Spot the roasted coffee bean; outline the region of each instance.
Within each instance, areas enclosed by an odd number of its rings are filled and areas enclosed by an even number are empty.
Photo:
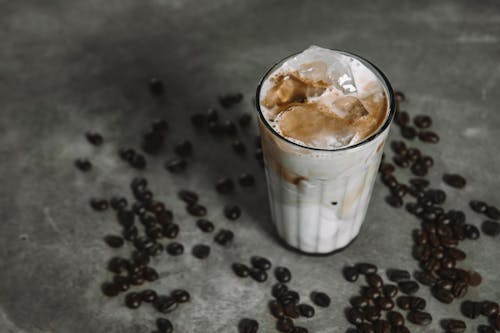
[[[108,282],[106,282],[101,285],[101,290],[103,294],[109,297],[113,297],[118,295],[120,291],[120,289],[118,285],[114,283]]]
[[[284,307],[285,315],[287,316],[295,319],[299,317],[299,315],[300,315],[297,307],[295,303],[289,302],[290,303],[286,303],[283,307]]]
[[[358,270],[356,267],[351,266],[347,266],[343,268],[343,275],[346,280],[350,282],[355,282],[358,278],[359,275]]]
[[[159,227],[150,227],[146,228],[146,235],[154,239],[158,239],[163,238],[164,235],[163,232],[162,228],[158,226]]]
[[[360,296],[355,296],[350,299],[350,301],[351,305],[356,308],[361,309],[369,305],[370,304],[370,300],[367,298]]]
[[[478,272],[474,271],[469,271],[468,274],[469,277],[468,280],[469,285],[475,287],[480,285],[482,281],[482,277]]]
[[[198,202],[198,198],[199,200],[197,193],[194,192],[189,190],[180,190],[178,193],[178,197],[187,204],[190,205],[191,205]]]
[[[228,178],[222,178],[218,180],[215,187],[217,192],[223,194],[227,194],[234,191],[234,183],[232,179]]]
[[[233,136],[237,134],[237,128],[235,124],[231,120],[227,120],[222,123],[222,132],[226,134],[226,135]]]
[[[435,285],[437,281],[437,278],[431,273],[422,271],[418,271],[414,274],[417,281],[424,285],[431,286]]]
[[[466,324],[463,321],[455,319],[447,319],[442,322],[442,325],[444,329],[445,329],[447,333],[460,333],[464,332],[466,328]]]
[[[288,290],[282,294],[278,299],[278,301],[282,304],[292,303],[297,304],[300,300],[300,296],[296,291],[290,290]]]
[[[465,259],[466,257],[466,253],[457,248],[448,248],[447,250],[447,254],[452,258],[458,261],[461,261]]]
[[[442,178],[443,181],[448,185],[452,187],[458,188],[462,188],[465,187],[466,183],[466,182],[465,178],[460,175],[456,174],[444,174]]]
[[[312,306],[308,304],[303,303],[296,306],[299,312],[302,317],[310,318],[314,316],[315,315],[315,311],[313,307]]]
[[[496,329],[497,331],[500,330],[500,315],[496,314],[498,315],[494,315],[490,316],[489,320],[492,327]]]
[[[389,195],[385,197],[385,201],[391,206],[395,208],[398,208],[402,206],[403,204],[403,202],[401,198],[397,196],[393,195]]]
[[[247,277],[249,274],[249,269],[246,265],[239,263],[233,263],[232,266],[231,265],[233,271],[237,276],[242,277]]]
[[[422,160],[416,160],[412,165],[410,169],[412,173],[416,176],[421,177],[426,176],[428,172],[428,168]]]
[[[193,149],[192,147],[192,143],[188,140],[182,140],[174,146],[174,151],[178,156],[182,157],[186,157],[190,155],[191,155]]]
[[[123,210],[127,207],[128,203],[126,199],[122,197],[112,197],[109,202],[112,209],[117,210]]]
[[[254,185],[255,181],[254,176],[250,174],[244,173],[246,174],[241,174],[239,177],[239,184],[244,187],[249,187]]]
[[[186,290],[180,289],[176,289],[172,291],[170,296],[174,298],[177,303],[184,303],[189,301],[190,299],[190,295]]]
[[[245,154],[246,150],[246,145],[245,147],[244,143],[239,140],[234,140],[231,144],[234,151],[235,152],[240,155],[241,155]]]
[[[229,93],[231,94],[226,94],[222,96],[218,97],[219,103],[225,108],[231,107],[232,106],[241,102],[244,96],[240,93]]]
[[[467,224],[463,226],[463,230],[465,234],[465,235],[468,239],[475,240],[479,238],[480,237],[480,233],[478,228],[476,226],[469,224]]]
[[[481,303],[467,300],[467,301],[462,302],[461,307],[461,311],[464,316],[468,318],[474,319],[478,317],[481,313]]]
[[[151,94],[158,96],[163,95],[164,91],[164,87],[163,83],[160,79],[153,77],[152,79],[151,77],[148,84]]]
[[[396,187],[398,184],[398,183],[395,177],[391,174],[382,174],[382,176],[381,178],[384,184],[391,189]]]
[[[386,316],[392,326],[402,326],[405,324],[405,320],[403,316],[401,313],[394,311],[389,311]]]
[[[210,253],[210,247],[206,245],[200,244],[193,246],[192,251],[193,256],[199,259],[204,259],[208,257]]]
[[[407,157],[408,157],[410,161],[414,162],[420,159],[422,155],[420,150],[417,148],[409,148],[407,152]]]
[[[207,116],[206,114],[207,121],[212,122],[217,122],[219,120],[219,116],[217,111],[215,109],[211,108],[210,107],[207,111]]]
[[[404,310],[409,310],[411,307],[412,296],[399,296],[396,300],[397,306]]]
[[[234,238],[234,234],[232,231],[225,229],[220,229],[218,233],[214,236],[214,241],[220,245],[225,246],[229,244],[233,239]]]
[[[358,325],[360,324],[364,321],[364,317],[362,312],[355,308],[349,308],[347,311],[346,315],[349,322],[354,325]]]
[[[280,318],[279,318],[276,325],[276,329],[281,332],[286,332],[290,333],[293,332],[294,328],[294,326],[293,322],[290,318],[286,317],[282,317]]]
[[[277,280],[282,283],[286,283],[290,281],[292,276],[291,277],[291,273],[289,269],[285,267],[276,267],[274,273]]]
[[[365,320],[372,322],[376,321],[376,320],[380,319],[381,315],[381,310],[376,307],[370,305],[363,309],[363,312]]]
[[[131,309],[135,309],[139,307],[141,304],[142,303],[141,296],[139,293],[135,292],[131,292],[127,294],[125,298],[125,303],[127,307]]]
[[[499,304],[495,302],[487,301],[482,301],[480,304],[480,311],[482,315],[487,316],[491,316],[499,313],[500,311]]]
[[[149,263],[150,259],[149,255],[146,253],[141,251],[135,250],[134,250],[131,255],[131,257],[133,265],[144,266],[145,266]]]
[[[394,302],[389,298],[381,298],[383,297],[376,299],[376,303],[379,308],[380,309],[386,311],[390,310],[394,308]]]
[[[480,333],[495,333],[495,329],[490,326],[486,325],[479,325],[477,329],[477,332]]]
[[[123,238],[129,241],[134,241],[138,236],[138,231],[137,227],[133,226],[126,228],[123,229],[122,234]]]
[[[288,291],[288,287],[284,284],[280,283],[276,283],[272,288],[271,293],[273,297],[278,298],[283,294]]]
[[[482,223],[481,228],[482,232],[487,235],[492,237],[497,236],[500,234],[500,224],[499,222],[486,220]]]
[[[454,296],[450,289],[449,290],[446,286],[440,285],[441,286],[435,285],[432,291],[435,298],[437,299],[441,302],[446,304],[450,304],[453,300]]]
[[[430,127],[432,123],[432,119],[429,116],[425,115],[418,115],[414,117],[413,121],[416,127],[423,129],[428,128]]]
[[[80,158],[75,160],[75,166],[80,170],[84,172],[89,171],[92,167],[92,163],[87,159],[80,159]]]
[[[318,306],[323,307],[327,307],[330,305],[331,301],[330,297],[325,293],[323,292],[312,292],[310,296],[313,303]]]
[[[158,296],[156,300],[153,302],[153,306],[154,306],[156,310],[162,313],[169,313],[173,311],[177,308],[177,304],[178,304],[173,297],[169,296],[161,295],[163,296]]]
[[[432,317],[429,313],[421,311],[410,311],[408,315],[408,320],[413,323],[417,325],[427,326],[428,325],[432,322]]]
[[[212,222],[208,220],[204,219],[198,219],[196,223],[197,227],[202,231],[206,233],[210,233],[213,232],[214,228],[214,226]]]
[[[132,204],[132,209],[133,213],[134,213],[140,217],[146,214],[147,212],[147,210],[145,204],[141,202],[137,201]],[[135,193],[135,190],[134,191]]]
[[[239,116],[238,120],[239,126],[243,128],[247,128],[250,124],[252,120],[252,116],[248,113],[243,113],[243,114]]]
[[[430,131],[420,131],[418,136],[421,141],[428,143],[436,143],[439,141],[439,137],[436,132]]]
[[[256,268],[250,268],[249,273],[249,274],[252,278],[253,279],[258,282],[263,282],[267,280],[268,276],[265,270],[260,269]]]
[[[283,317],[285,314],[284,308],[283,307],[280,303],[275,300],[273,300],[269,302],[269,309],[271,313],[274,317],[279,318]]]
[[[413,214],[418,216],[419,215],[422,213],[423,213],[424,209],[422,206],[417,203],[415,203],[409,202],[411,203],[407,203],[406,206],[407,211]]]
[[[400,126],[405,126],[409,124],[410,119],[409,114],[405,111],[400,111],[396,113],[395,118],[395,123],[399,125]]]
[[[129,162],[129,164],[133,167],[137,169],[144,169],[146,166],[146,160],[144,156],[139,154],[135,154],[131,159]]]
[[[178,173],[182,172],[186,169],[187,165],[187,161],[181,158],[175,158],[166,162],[165,167],[166,169],[172,173]]]
[[[376,333],[390,333],[391,331],[391,326],[388,321],[381,319],[377,320],[376,320],[373,325],[374,331]]]
[[[468,285],[466,282],[462,281],[459,281],[455,282],[451,290],[455,298],[463,298],[467,293],[468,289]]]
[[[399,269],[390,269],[386,271],[388,279],[394,282],[401,282],[410,279],[411,277],[410,273],[408,271]]]
[[[241,319],[238,325],[238,332],[241,333],[257,333],[258,331],[259,325],[257,321],[253,319],[245,318]]]
[[[122,238],[120,236],[112,235],[108,235],[104,237],[104,240],[107,245],[113,248],[118,248],[122,246],[123,246],[124,242]]]
[[[494,220],[499,220],[500,218],[500,210],[493,206],[488,206],[486,212],[486,216]]]
[[[406,168],[410,166],[410,160],[405,156],[401,155],[397,155],[393,157],[393,162],[398,166],[402,168]]]
[[[417,135],[417,131],[414,127],[410,126],[402,126],[401,129],[401,135],[405,138],[411,140],[413,140]]]
[[[90,200],[90,204],[93,209],[97,211],[103,211],[108,209],[108,203],[106,200],[102,199],[99,199],[93,198]]]
[[[403,281],[398,283],[399,288],[403,293],[407,294],[412,295],[415,293],[419,290],[419,284],[414,281]]]
[[[144,134],[142,140],[141,147],[143,151],[149,154],[156,154],[160,151],[163,146],[164,142],[164,137],[163,133],[154,131],[155,130],[150,130]]]
[[[390,163],[383,162],[380,164],[379,171],[385,174],[390,174],[394,172],[395,170],[395,169],[394,165]]]
[[[454,268],[456,265],[456,260],[452,258],[443,258],[441,261],[441,267],[447,269]],[[452,245],[446,244],[445,243],[443,238],[442,243],[442,244],[446,246],[450,246]],[[455,243],[456,245],[456,242]]]
[[[93,145],[98,146],[102,144],[103,143],[103,139],[102,135],[96,132],[86,132],[85,135],[88,141]]]
[[[469,202],[469,207],[470,205],[471,209],[478,213],[484,213],[487,211],[488,207],[488,206],[485,202],[476,200],[473,200]]]
[[[384,297],[392,298],[396,296],[399,290],[396,285],[391,284],[387,284],[383,286],[383,294],[386,296]]]
[[[126,271],[129,265],[128,261],[122,258],[118,257],[114,257],[109,260],[108,265],[108,267],[107,265],[109,271],[114,273],[119,274]]]
[[[394,91],[394,97],[397,103],[404,102],[406,99],[405,94],[403,92],[399,91]]]
[[[403,141],[397,140],[393,140],[395,141],[391,141],[391,147],[395,154],[400,155],[406,155],[407,151],[407,149],[406,145]]]
[[[425,309],[426,305],[426,301],[423,298],[415,296],[409,296],[410,306],[410,310],[421,310]]]
[[[163,228],[163,232],[165,236],[166,237],[170,239],[176,238],[179,232],[179,228],[180,229],[178,225],[174,223],[172,223],[165,225]]]
[[[189,214],[196,217],[201,217],[206,215],[207,214],[207,210],[206,207],[197,203],[195,203],[187,206],[186,209]]]
[[[128,162],[132,160],[132,159],[136,154],[135,150],[130,148],[120,148],[118,153],[119,153],[120,158]]]
[[[239,218],[241,215],[241,210],[239,206],[235,205],[226,205],[224,209],[224,214],[228,220],[235,220]]]
[[[172,333],[173,331],[173,326],[171,322],[168,319],[164,318],[158,318],[156,321],[156,325],[159,332],[160,333]]]
[[[130,287],[130,282],[128,278],[128,277],[120,275],[115,275],[113,278],[113,283],[117,286],[119,290],[123,292],[128,290]]]
[[[151,303],[155,301],[158,295],[157,294],[154,290],[150,289],[146,289],[140,292],[141,300],[144,302]]]
[[[382,287],[383,283],[383,281],[381,277],[377,274],[376,273],[374,274],[366,275],[365,277],[366,281],[368,284],[370,286],[378,289]]]
[[[381,290],[371,287],[366,287],[362,288],[362,295],[367,298],[372,299],[376,299],[380,297],[381,297]]]
[[[181,244],[176,242],[172,242],[166,246],[166,249],[167,253],[173,256],[177,256],[182,254],[184,251],[184,246]]]
[[[159,275],[155,269],[151,267],[146,267],[144,270],[143,275],[145,279],[146,280],[151,282],[157,280],[159,277]]]
[[[253,267],[263,270],[267,270],[271,268],[272,266],[271,262],[266,258],[259,256],[252,256],[250,260]]]
[[[365,322],[358,325],[357,324],[357,328],[356,332],[365,333],[375,333],[374,330],[373,326],[371,323],[367,323]]]
[[[403,198],[406,194],[408,190],[408,188],[407,186],[403,184],[400,184],[394,188],[391,189],[391,193],[395,196],[400,197],[398,198]]]

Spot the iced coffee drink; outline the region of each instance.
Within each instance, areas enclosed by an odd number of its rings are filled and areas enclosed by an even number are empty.
[[[311,47],[301,53],[292,56],[275,65],[262,80],[257,92],[257,105],[260,115],[259,121],[266,171],[272,219],[280,236],[290,245],[302,251],[312,253],[327,253],[344,247],[356,237],[364,220],[382,152],[394,111],[392,90],[385,76],[374,66],[360,57],[344,52],[315,47]]]

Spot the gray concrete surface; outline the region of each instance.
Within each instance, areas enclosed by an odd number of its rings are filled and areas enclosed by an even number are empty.
[[[418,222],[402,210],[390,209],[383,200],[387,190],[377,181],[365,226],[356,242],[342,252],[328,257],[310,257],[291,252],[277,244],[269,219],[263,175],[251,155],[236,159],[228,140],[219,140],[192,131],[187,116],[216,104],[215,95],[230,91],[244,92],[244,103],[230,111],[221,111],[224,118],[235,118],[239,112],[253,112],[252,99],[258,79],[274,61],[313,44],[353,51],[373,61],[386,73],[395,87],[406,92],[409,101],[404,107],[410,112],[431,114],[442,141],[437,145],[424,147],[437,161],[430,178],[448,192],[447,208],[463,208],[470,222],[478,225],[483,220],[468,209],[466,202],[475,197],[499,205],[500,159],[498,144],[500,133],[500,5],[499,1],[281,1],[187,0],[115,1],[26,1],[0,2],[0,170],[2,174],[0,196],[0,332],[150,332],[156,314],[147,305],[133,312],[122,305],[123,297],[111,299],[102,296],[98,286],[109,277],[104,262],[113,255],[127,252],[108,249],[101,239],[104,234],[119,231],[111,213],[95,213],[87,205],[89,197],[128,193],[128,183],[134,175],[147,175],[157,196],[169,205],[182,229],[179,238],[188,249],[199,241],[212,245],[212,255],[203,262],[187,254],[174,258],[163,255],[155,260],[155,266],[161,273],[161,279],[149,285],[161,293],[183,286],[191,292],[194,300],[169,316],[179,333],[216,332],[236,332],[237,321],[244,316],[258,319],[262,332],[273,332],[274,322],[266,308],[271,280],[263,284],[237,279],[228,268],[232,261],[244,261],[254,254],[266,255],[277,265],[287,265],[295,275],[291,284],[305,299],[312,290],[324,290],[332,296],[332,307],[318,310],[315,319],[297,321],[316,333],[343,332],[349,326],[342,312],[359,286],[343,281],[340,267],[362,260],[376,262],[383,271],[391,266],[413,270],[417,266],[410,253],[411,232]],[[484,284],[471,290],[466,298],[500,300],[500,240],[481,236],[481,240],[460,245],[469,254],[462,267],[477,269],[483,276]],[[150,159],[147,171],[135,172],[119,160],[115,152],[121,145],[135,145],[151,118],[166,117],[171,123],[166,151],[158,158]],[[228,249],[222,249],[194,227],[194,219],[188,216],[175,194],[179,188],[190,188],[199,192],[217,226],[234,229],[237,241]],[[196,143],[194,161],[183,176],[171,176],[161,166],[172,153],[172,144],[180,138],[189,138]],[[236,194],[227,198],[216,194],[212,185],[220,175],[235,176],[246,170],[258,176],[258,184],[253,190],[238,189]],[[435,319],[430,327],[423,329],[409,325],[413,332],[440,332],[439,319],[459,316],[459,301],[445,306],[430,298],[427,288],[418,293],[426,298]],[[146,89],[146,80],[153,75],[162,78],[167,88],[167,102],[153,100]],[[469,184],[461,191],[443,187],[439,177],[445,170],[464,174]],[[245,209],[241,219],[233,223],[222,218],[222,206],[228,202],[238,202]],[[82,135],[88,128],[102,132],[107,143],[98,149],[90,146]],[[73,167],[74,158],[87,156],[95,163],[93,171],[85,175]],[[256,131],[255,127],[239,136],[251,147]],[[468,333],[484,320],[469,321]]]

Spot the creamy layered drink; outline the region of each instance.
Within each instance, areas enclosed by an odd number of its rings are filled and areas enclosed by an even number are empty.
[[[288,244],[304,252],[317,253],[327,253],[346,246],[358,233],[365,216],[385,141],[394,112],[392,90],[384,75],[367,61],[355,55],[313,46],[302,52],[284,60],[272,68],[264,78],[257,92],[257,106],[260,113],[259,122],[263,148],[272,218],[279,234]]]

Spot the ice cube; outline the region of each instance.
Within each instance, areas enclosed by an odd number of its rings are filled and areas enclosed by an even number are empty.
[[[312,61],[314,62],[305,63],[299,66],[298,72],[301,78],[311,81],[316,82],[320,82],[324,84],[330,84],[331,80],[327,73],[328,66],[325,62],[321,61]]]
[[[359,99],[353,96],[344,96],[336,99],[333,103],[332,111],[336,113],[340,117],[345,120],[354,121],[359,118],[368,115],[369,113]]]
[[[341,56],[338,56],[336,61],[330,64],[330,70],[329,75],[331,80],[335,87],[342,91],[345,94],[349,94],[356,93],[357,89],[349,63],[341,58]]]

